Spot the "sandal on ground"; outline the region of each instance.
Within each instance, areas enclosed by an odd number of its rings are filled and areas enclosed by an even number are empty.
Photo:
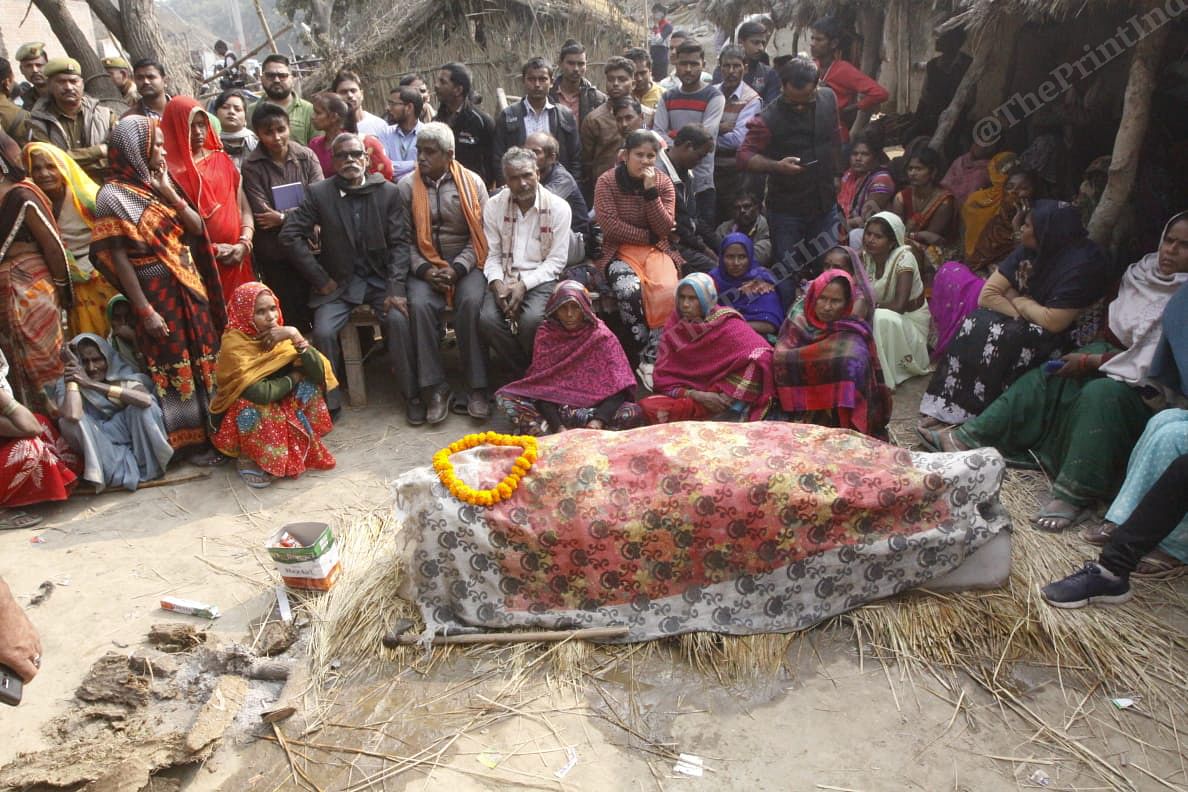
[[[1108,542],[1112,534],[1118,527],[1115,523],[1108,521],[1104,521],[1085,528],[1080,535],[1083,540],[1088,543],[1097,546],[1105,546]]]
[[[31,514],[22,510],[0,510],[0,531],[7,530],[15,530],[31,528],[41,523],[43,519],[42,515]]]
[[[1182,561],[1158,549],[1146,555],[1141,559],[1132,575],[1148,579],[1171,579],[1181,577],[1188,569]]]
[[[273,477],[260,469],[252,463],[240,463],[237,467],[237,471],[240,477],[248,487],[261,489],[269,487],[273,481]]]
[[[951,425],[941,420],[931,416],[925,416],[918,422],[917,426],[918,430],[935,429],[941,429],[949,427]]]
[[[1091,510],[1072,505],[1053,497],[1031,521],[1031,525],[1038,530],[1049,533],[1060,533],[1077,526],[1089,516]]]
[[[952,428],[942,429],[933,429],[917,427],[917,433],[927,449],[936,452],[960,452],[969,450],[954,437]]]
[[[216,467],[227,462],[229,458],[225,456],[212,447],[208,447],[191,455],[187,460],[189,463],[199,467]]]

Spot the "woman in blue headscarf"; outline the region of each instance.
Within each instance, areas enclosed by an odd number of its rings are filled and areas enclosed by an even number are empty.
[[[774,335],[781,323],[785,312],[776,290],[774,274],[759,264],[754,253],[754,244],[748,235],[740,232],[729,233],[723,240],[720,249],[718,267],[709,273],[717,289],[719,303],[737,310],[755,331],[764,336]]]

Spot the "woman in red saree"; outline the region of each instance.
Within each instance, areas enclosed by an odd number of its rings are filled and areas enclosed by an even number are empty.
[[[46,417],[31,412],[14,397],[7,379],[9,364],[0,350],[0,530],[30,528],[41,522],[43,517],[14,508],[43,502],[66,500],[77,479],[76,473],[81,467],[79,459]]]
[[[912,152],[908,160],[907,171],[909,186],[895,196],[891,211],[903,220],[907,230],[907,243],[914,250],[921,265],[929,264],[931,275],[947,258],[958,258],[956,249],[958,209],[954,195],[938,183],[943,176],[941,156],[930,148],[922,147]]]
[[[188,96],[170,98],[160,121],[165,138],[166,160],[171,177],[203,219],[210,242],[214,248],[223,295],[229,297],[240,284],[255,280],[251,257],[254,232],[253,216],[242,187],[241,176],[231,157],[224,152],[219,136],[215,133],[207,114],[196,100]]]
[[[137,316],[137,345],[143,356],[163,411],[170,444],[176,449],[195,446],[206,450],[190,460],[199,464],[215,464],[223,458],[208,447],[209,403],[214,387],[215,358],[226,313],[218,275],[201,216],[180,196],[165,166],[162,135],[156,119],[130,115],[114,127],[109,140],[110,176],[96,197],[94,236],[91,247],[91,262],[114,284],[119,284]]]

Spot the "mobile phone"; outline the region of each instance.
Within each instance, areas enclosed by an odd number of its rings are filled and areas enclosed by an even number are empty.
[[[23,686],[21,678],[5,665],[0,664],[0,702],[12,706],[18,706],[22,700]]]
[[[807,161],[809,162],[801,161],[797,163],[800,167],[805,168],[814,166],[818,164],[819,160]]]

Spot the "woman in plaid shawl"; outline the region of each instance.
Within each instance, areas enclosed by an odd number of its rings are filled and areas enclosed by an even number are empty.
[[[793,421],[852,429],[884,439],[891,411],[891,395],[883,380],[870,324],[853,315],[855,286],[852,277],[842,270],[830,269],[815,279],[809,287],[802,313],[784,322],[774,353],[776,391],[781,407]]]
[[[193,446],[206,450],[191,460],[199,464],[213,464],[224,459],[208,446],[210,395],[214,388],[214,368],[220,333],[227,319],[212,249],[201,217],[182,197],[168,174],[164,158],[163,135],[156,120],[134,115],[121,121],[112,131],[109,147],[111,177],[97,193],[91,257],[95,266],[127,295],[137,319],[137,340],[162,407],[170,444],[176,449]]]

